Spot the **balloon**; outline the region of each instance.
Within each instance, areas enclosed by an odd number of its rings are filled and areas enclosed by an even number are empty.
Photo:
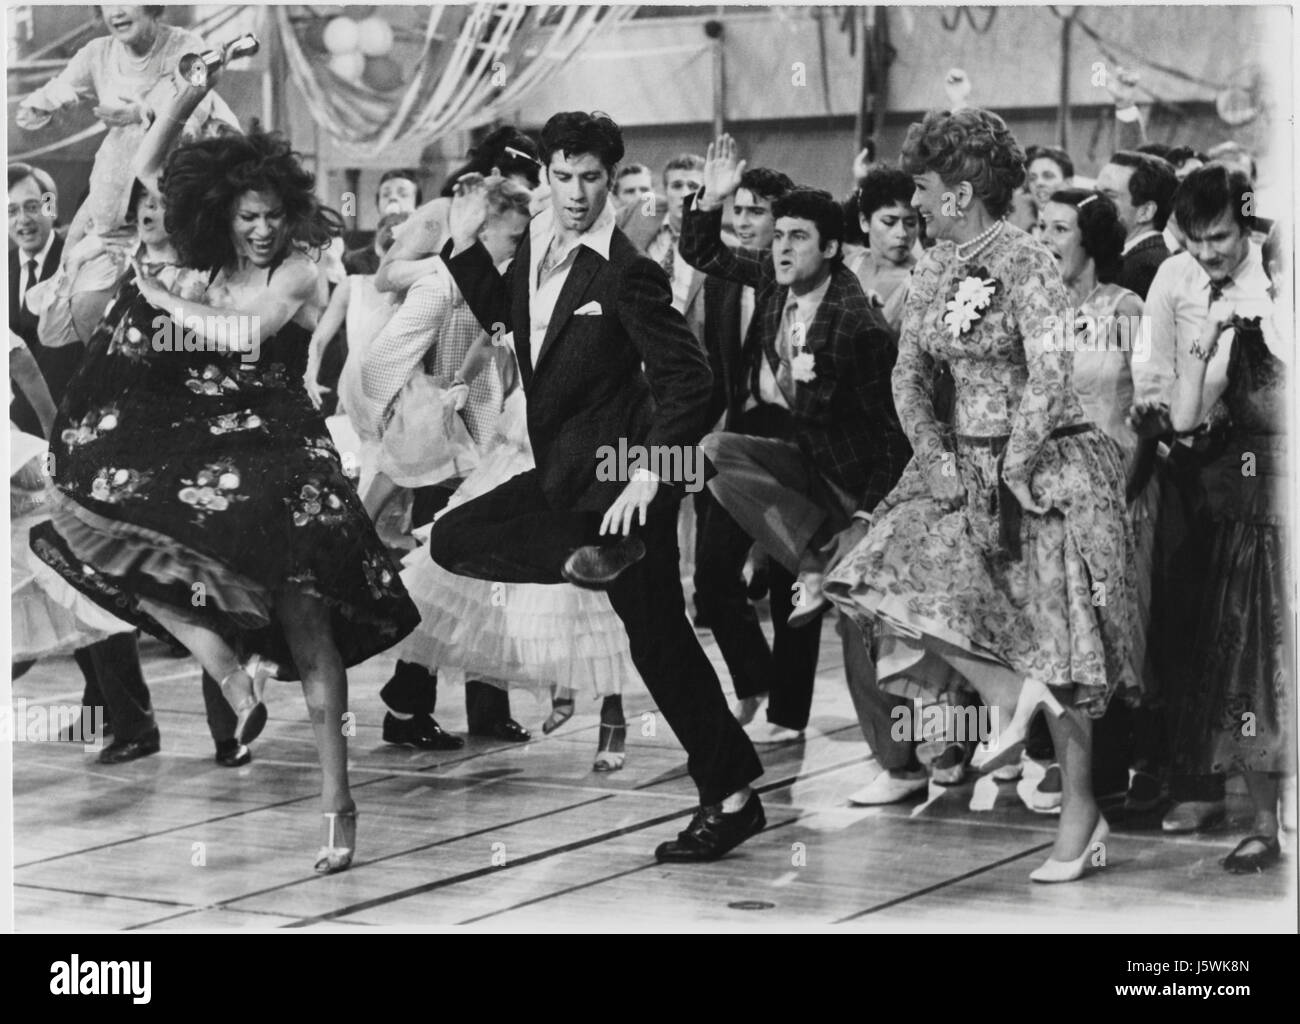
[[[357,50],[358,44],[358,24],[348,17],[337,17],[330,20],[325,29],[323,37],[326,48],[331,54],[338,55],[348,54]]]
[[[389,57],[381,56],[371,58],[367,61],[363,79],[366,85],[377,91],[386,92],[398,88],[402,83],[402,70],[396,61]]]
[[[368,57],[381,57],[387,55],[392,49],[394,40],[393,31],[388,22],[381,18],[372,16],[362,21],[358,26],[359,48],[362,54]]]
[[[366,59],[358,52],[337,54],[330,58],[329,63],[330,70],[343,79],[354,84],[359,82],[365,70]]]

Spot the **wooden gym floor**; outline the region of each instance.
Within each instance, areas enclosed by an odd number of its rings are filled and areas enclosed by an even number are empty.
[[[625,696],[630,726],[627,768],[608,776],[590,772],[597,739],[597,701],[583,698],[571,723],[548,738],[539,732],[546,703],[520,691],[511,695],[515,717],[537,737],[523,746],[471,738],[458,753],[425,754],[382,744],[380,690],[395,656],[377,657],[349,674],[358,727],[350,748],[359,819],[359,856],[349,872],[321,878],[310,871],[319,840],[316,757],[298,685],[271,683],[269,727],[253,746],[254,762],[239,770],[214,764],[195,665],[146,641],[142,652],[162,735],[162,753],[120,766],[100,766],[77,745],[13,743],[14,925],[20,933],[46,930],[354,928],[421,929],[466,926],[497,930],[853,929],[955,935],[964,931],[1295,931],[1295,858],[1289,849],[1277,871],[1254,877],[1229,876],[1218,865],[1250,820],[1240,796],[1230,828],[1200,837],[1165,837],[1154,813],[1134,822],[1113,811],[1108,868],[1072,885],[1035,886],[1026,877],[1048,854],[1056,821],[1024,810],[1011,783],[933,787],[926,800],[881,808],[852,809],[845,799],[877,771],[851,711],[834,624],[826,623],[811,725],[805,743],[760,749],[768,829],[721,862],[697,866],[659,866],[652,849],[686,825],[695,801],[682,752],[642,688]],[[40,663],[15,684],[14,695],[32,702],[76,703],[82,680],[71,658]],[[464,733],[462,688],[442,686],[437,717],[449,731]],[[726,685],[728,677],[709,633],[700,634]],[[658,734],[643,736],[642,722],[655,722]]]

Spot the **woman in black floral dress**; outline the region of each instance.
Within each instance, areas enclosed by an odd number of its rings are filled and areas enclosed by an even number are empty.
[[[184,145],[170,156],[162,182],[167,227],[184,265],[206,273],[202,293],[175,294],[140,269],[119,288],[90,344],[85,366],[66,394],[52,440],[57,497],[50,530],[32,534],[37,551],[72,583],[118,615],[163,638],[178,638],[216,679],[239,714],[239,741],[252,740],[266,720],[258,686],[244,664],[254,655],[281,665],[280,676],[301,678],[321,760],[327,839],[314,867],[324,873],[347,868],[355,843],[355,811],[346,776],[346,668],[392,646],[418,624],[418,616],[348,480],[325,425],[301,386],[309,340],[326,298],[313,255],[341,230],[337,214],[318,206],[311,179],[283,140],[255,131]]]

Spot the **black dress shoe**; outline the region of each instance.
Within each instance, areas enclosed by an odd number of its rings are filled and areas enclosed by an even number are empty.
[[[718,859],[747,839],[763,830],[767,824],[758,794],[754,792],[740,811],[728,814],[721,811],[721,805],[700,806],[687,829],[680,833],[677,840],[661,844],[656,850],[656,858],[659,862],[684,863],[710,861]]]
[[[571,583],[584,589],[605,590],[620,574],[646,556],[645,543],[636,537],[628,537],[608,545],[587,545],[577,548],[564,563],[561,574]]]
[[[127,762],[157,753],[160,749],[160,733],[155,727],[138,737],[127,740],[118,739],[102,751],[97,759],[100,764],[117,764]]]
[[[471,735],[497,739],[509,742],[527,742],[532,738],[529,732],[512,719],[506,719],[493,723],[468,728]]]
[[[215,760],[218,765],[230,768],[239,767],[250,763],[252,759],[251,752],[248,747],[237,740],[232,739],[219,742],[216,748]]]
[[[456,750],[463,747],[465,741],[460,737],[452,735],[443,730],[431,715],[417,715],[408,719],[400,719],[390,713],[386,713],[383,723],[382,739],[387,743],[424,750]]]

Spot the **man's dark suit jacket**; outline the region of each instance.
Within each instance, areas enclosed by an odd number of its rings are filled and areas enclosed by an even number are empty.
[[[47,348],[41,344],[38,335],[38,317],[29,310],[25,303],[20,307],[18,299],[20,278],[24,256],[18,248],[11,247],[9,251],[9,327],[24,340],[36,360],[56,405],[60,403],[68,384],[80,365],[85,351],[84,345],[79,342],[56,348]],[[23,430],[37,436],[42,436],[40,425],[34,411],[23,395],[16,394],[10,410],[11,420]],[[64,239],[56,233],[40,273],[40,280],[44,281],[55,274],[62,254]]]
[[[870,305],[855,275],[840,264],[832,273],[831,282],[809,328],[804,348],[815,356],[814,380],[796,383],[791,407],[796,442],[821,473],[857,500],[857,508],[869,511],[891,490],[912,454],[893,406],[891,379],[898,348],[886,322]],[[758,344],[749,345],[745,369],[753,393],[758,394],[759,360],[766,357],[774,371],[779,365],[776,344],[789,287],[776,284],[772,253],[729,249],[721,240],[721,210],[705,213],[694,209],[694,197],[688,197],[680,250],[688,262],[707,273],[755,286],[755,322],[758,326]]]
[[[1156,234],[1145,239],[1133,248],[1123,259],[1117,284],[1134,292],[1145,301],[1149,289],[1160,264],[1171,255],[1161,234]]]
[[[531,351],[529,285],[531,238],[525,235],[505,276],[498,273],[481,242],[453,258],[450,240],[441,253],[476,318],[490,333],[498,323],[513,332],[527,404],[528,429],[541,488],[552,508],[605,511],[626,486],[626,480],[597,480],[601,446],[672,445],[683,451],[697,445],[709,425],[707,417],[712,381],[706,356],[672,303],[670,285],[662,268],[638,252],[622,231],[613,229],[608,260],[581,244],[557,300],[541,350]],[[598,302],[599,314],[577,316],[574,311]]]
[[[715,423],[725,411],[724,429],[732,430],[743,410],[749,395],[747,376],[744,369],[747,364],[746,355],[751,345],[757,345],[758,322],[757,305],[745,338],[741,337],[741,302],[744,285],[723,277],[707,275],[704,285],[704,342],[714,379],[713,396],[710,403],[710,423]]]

